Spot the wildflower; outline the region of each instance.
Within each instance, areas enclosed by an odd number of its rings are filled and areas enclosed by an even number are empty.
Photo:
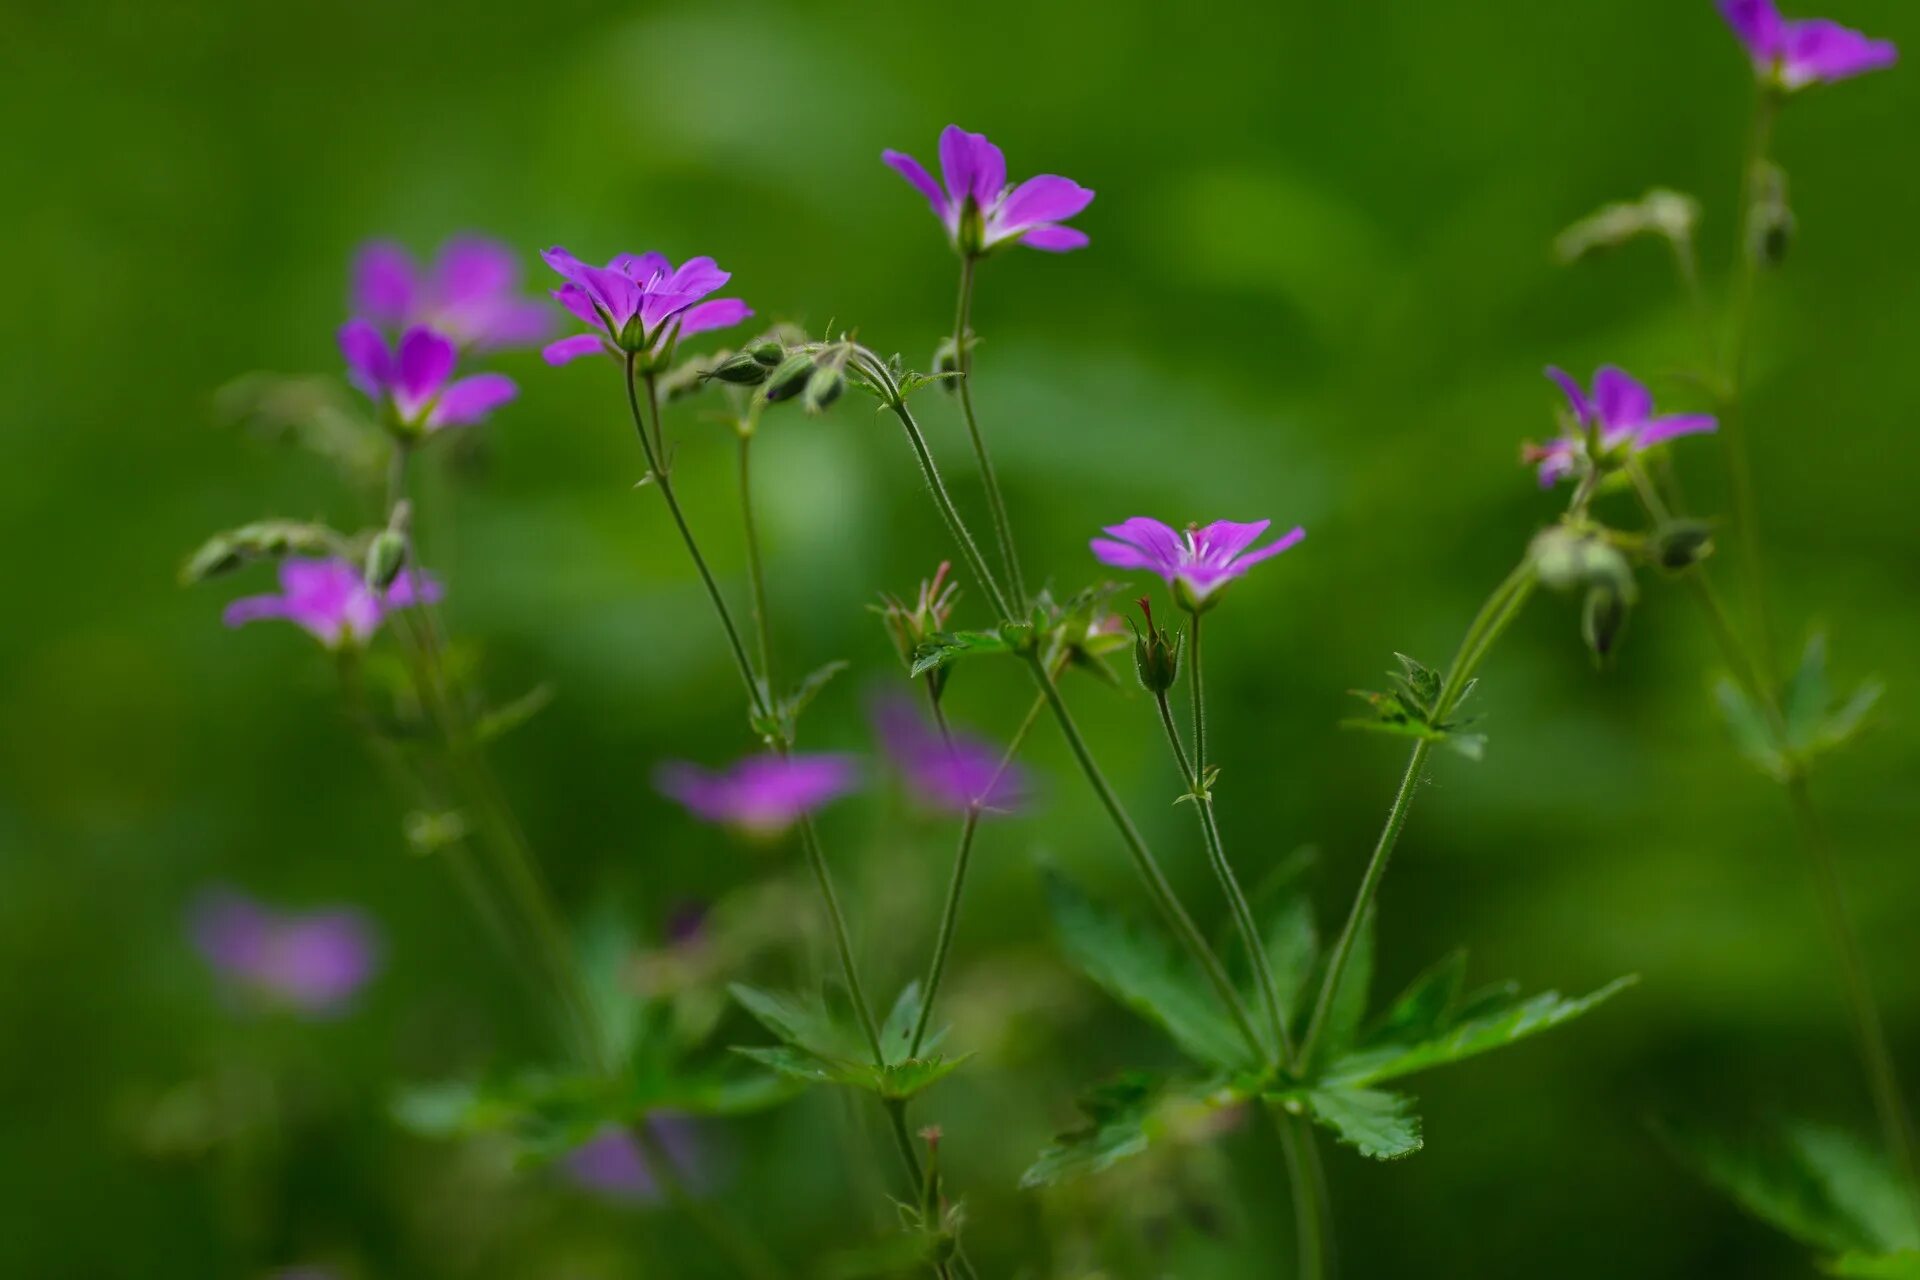
[[[677,268],[661,253],[621,254],[602,269],[580,262],[560,246],[544,250],[542,258],[567,281],[552,296],[596,332],[562,339],[543,348],[543,357],[553,366],[602,351],[658,353],[680,338],[737,324],[754,313],[739,299],[704,299],[731,279],[710,257],[692,258]]]
[[[1162,577],[1175,592],[1184,608],[1203,609],[1212,593],[1229,581],[1243,575],[1252,565],[1288,550],[1304,538],[1305,530],[1297,526],[1257,551],[1246,550],[1272,525],[1270,519],[1247,523],[1217,521],[1204,527],[1190,525],[1183,533],[1153,518],[1135,517],[1104,530],[1113,540],[1093,539],[1091,551],[1102,563],[1119,568],[1150,570]]]
[[[377,328],[367,320],[355,319],[341,328],[337,339],[348,366],[348,379],[378,405],[391,410],[395,426],[410,434],[474,424],[518,394],[514,381],[502,374],[486,372],[450,382],[459,355],[454,341],[434,330],[420,325],[407,329],[392,349]]]
[[[930,807],[964,814],[977,803],[984,809],[1004,812],[1019,806],[1027,789],[1024,774],[1015,765],[1001,769],[1002,752],[983,740],[956,733],[949,740],[926,723],[907,699],[892,696],[876,704],[873,714],[874,727],[888,759],[900,772],[913,796]]]
[[[1897,49],[1891,42],[1875,39],[1831,21],[1817,19],[1789,21],[1782,17],[1773,0],[1718,0],[1721,12],[1747,49],[1761,78],[1788,92],[1812,84],[1839,80],[1891,66],[1897,59]]]
[[[619,1126],[607,1126],[563,1157],[559,1165],[573,1184],[611,1200],[633,1203],[653,1202],[661,1198],[658,1182],[645,1151],[631,1133]],[[698,1181],[700,1148],[698,1132],[688,1118],[673,1113],[658,1113],[645,1119],[653,1137],[683,1178]]]
[[[314,1017],[341,1012],[370,978],[377,967],[377,945],[372,924],[357,910],[338,908],[303,914],[281,914],[233,890],[217,890],[204,897],[191,912],[190,930],[195,946],[216,973],[254,994]]]
[[[443,591],[437,580],[420,572],[403,573],[382,594],[367,585],[359,569],[344,559],[291,558],[282,562],[279,574],[282,594],[245,597],[231,602],[222,615],[225,626],[236,627],[263,619],[282,619],[302,627],[329,649],[364,643],[375,634],[387,615],[395,610],[438,601]]]
[[[1003,153],[984,136],[950,124],[942,133],[938,147],[945,189],[912,156],[891,150],[883,151],[883,160],[926,196],[957,250],[967,256],[980,256],[1004,244],[1016,242],[1041,250],[1061,252],[1083,248],[1090,240],[1084,232],[1061,224],[1083,211],[1096,193],[1063,176],[1041,175],[1009,187]]]
[[[1645,386],[1617,367],[1604,365],[1594,376],[1592,396],[1586,394],[1575,379],[1556,367],[1549,367],[1546,374],[1564,390],[1579,427],[1597,434],[1602,463],[1608,456],[1624,453],[1636,454],[1678,436],[1716,431],[1717,420],[1707,415],[1654,416],[1652,396]],[[1571,433],[1542,445],[1528,444],[1523,455],[1528,462],[1537,462],[1541,484],[1548,487],[1571,474],[1589,444],[1585,434]]]
[[[401,246],[385,241],[366,244],[356,256],[353,272],[353,312],[379,326],[396,331],[416,326],[431,327],[464,346],[485,350],[533,344],[543,339],[551,329],[551,315],[542,303],[520,294],[519,265],[510,249],[498,242],[475,237],[459,237],[445,243],[430,268],[422,268]]]
[[[775,835],[803,816],[856,789],[858,772],[850,757],[833,754],[783,756],[768,754],[746,758],[725,771],[713,772],[688,763],[665,764],[655,773],[658,790],[706,821],[732,826],[756,834]]]

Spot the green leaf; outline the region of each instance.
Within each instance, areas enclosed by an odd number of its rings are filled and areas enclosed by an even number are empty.
[[[1763,772],[1777,780],[1784,779],[1789,773],[1788,763],[1764,714],[1732,679],[1723,677],[1716,683],[1714,691],[1717,706],[1738,751]]]
[[[1302,1098],[1311,1114],[1335,1133],[1339,1140],[1357,1149],[1363,1156],[1382,1161],[1402,1158],[1420,1150],[1423,1144],[1419,1116],[1412,1114],[1413,1098],[1381,1090],[1350,1088],[1319,1088],[1306,1091]]]
[[[1048,876],[1048,896],[1057,931],[1069,959],[1104,990],[1165,1030],[1183,1051],[1206,1065],[1236,1071],[1255,1066],[1250,1049],[1233,1025],[1216,997],[1197,975],[1176,959],[1162,940],[1098,906],[1058,876]]]
[[[1395,657],[1401,667],[1401,673],[1389,673],[1389,677],[1402,692],[1406,703],[1420,712],[1424,718],[1431,718],[1442,684],[1442,678],[1438,672],[1405,654],[1395,652]]]
[[[769,1031],[785,1043],[825,1058],[858,1059],[858,1042],[854,1034],[839,1024],[819,1005],[793,996],[765,991],[740,984],[731,984],[729,990],[737,1001]]]
[[[975,1056],[970,1053],[950,1058],[936,1056],[905,1060],[891,1064],[876,1073],[876,1080],[872,1088],[883,1097],[893,1100],[904,1100],[912,1098],[946,1077]]]
[[[1150,1142],[1148,1126],[1167,1082],[1152,1073],[1136,1072],[1091,1088],[1076,1102],[1087,1123],[1060,1135],[1021,1176],[1021,1187],[1030,1188],[1049,1185],[1067,1178],[1099,1173],[1128,1157],[1146,1151]]]
[[[1466,954],[1464,950],[1457,950],[1419,976],[1397,999],[1367,1035],[1367,1044],[1415,1044],[1435,1036],[1446,1025],[1458,1002],[1464,985]]]
[[[512,701],[489,710],[479,717],[473,729],[475,741],[482,743],[492,742],[523,725],[553,702],[554,692],[552,685],[544,683],[536,686]]]
[[[806,1084],[833,1084],[869,1089],[875,1085],[875,1067],[822,1056],[791,1045],[773,1046],[734,1046],[732,1051],[788,1078]]]
[[[1869,715],[1885,692],[1885,685],[1877,679],[1865,681],[1848,700],[1828,716],[1808,745],[1810,750],[1821,752],[1834,749],[1846,744],[1864,728]]]
[[[923,1004],[919,981],[914,979],[901,992],[881,1029],[882,1052],[890,1066],[910,1062],[908,1056],[913,1031],[921,1015]],[[945,1039],[945,1028],[931,1028],[920,1048],[923,1057]]]
[[[1335,1060],[1353,1046],[1367,1010],[1374,958],[1374,910],[1370,907],[1363,919],[1332,999],[1316,1050],[1316,1060],[1323,1062]],[[1324,980],[1323,973],[1314,983],[1316,991]]]
[[[1860,1253],[1849,1253],[1825,1263],[1825,1270],[1830,1274],[1838,1276],[1867,1278],[1867,1280],[1920,1280],[1920,1251],[1907,1250],[1892,1254],[1876,1255]]]
[[[1345,1086],[1364,1085],[1405,1076],[1421,1070],[1470,1058],[1549,1030],[1586,1013],[1638,980],[1627,976],[1583,997],[1571,1000],[1551,991],[1474,1017],[1457,1019],[1436,1035],[1419,1043],[1362,1050],[1335,1061],[1326,1073],[1327,1081]]]
[[[1015,647],[1000,633],[992,631],[939,632],[916,648],[910,672],[912,678],[946,666],[962,657],[1013,652]]]
[[[797,721],[801,714],[833,678],[850,666],[846,660],[836,660],[820,667],[808,674],[782,704],[782,713],[790,726]]]
[[[1824,633],[1816,632],[1809,637],[1799,665],[1786,687],[1782,704],[1788,742],[1796,748],[1804,748],[1809,745],[1826,719],[1830,697],[1827,675],[1827,645]]]
[[[1311,998],[1317,943],[1312,905],[1304,894],[1290,894],[1270,918],[1264,931],[1264,945],[1286,1018],[1290,1024],[1298,1018]]]

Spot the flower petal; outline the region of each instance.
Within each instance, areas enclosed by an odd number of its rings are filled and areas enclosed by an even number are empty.
[[[449,241],[442,249],[436,261],[431,282],[432,300],[437,307],[456,309],[489,304],[514,290],[519,276],[519,264],[510,249],[496,241],[477,237],[460,237]]]
[[[1267,530],[1271,524],[1270,519],[1244,523],[1222,520],[1203,527],[1194,534],[1192,540],[1196,556],[1209,562],[1223,564],[1229,562]]]
[[[719,268],[713,258],[704,256],[690,259],[674,272],[660,287],[664,292],[693,294],[696,298],[706,296],[726,284],[730,278],[730,273]]]
[[[1577,380],[1563,370],[1555,366],[1548,366],[1545,374],[1562,389],[1577,420],[1583,424],[1590,422],[1594,411],[1592,403]]]
[[[1271,543],[1240,556],[1231,566],[1236,573],[1243,572],[1251,566],[1289,550],[1304,540],[1306,533],[1303,527],[1296,526]]]
[[[605,319],[583,287],[569,282],[552,291],[552,296],[562,304],[572,315],[595,328],[604,327]]]
[[[1717,0],[1722,14],[1757,63],[1769,63],[1779,56],[1783,46],[1784,24],[1773,0]]]
[[[1060,222],[1079,214],[1094,199],[1095,193],[1070,179],[1054,175],[1041,175],[1025,180],[1011,192],[997,210],[996,222],[1010,233],[1038,223]]]
[[[1083,248],[1090,242],[1087,234],[1075,228],[1050,224],[1042,224],[1026,230],[1020,237],[1020,243],[1028,247],[1049,252],[1065,252]]]
[[[944,182],[951,206],[957,208],[973,190],[977,170],[976,165],[974,139],[983,137],[968,132],[957,125],[949,125],[943,130],[939,142],[939,154]]]
[[[1781,57],[1783,81],[1792,88],[1817,81],[1839,80],[1893,65],[1897,60],[1897,47],[1889,41],[1872,39],[1857,31],[1826,20],[1808,20],[1786,24]]]
[[[713,299],[690,307],[680,316],[680,336],[685,337],[738,324],[754,315],[751,308],[740,299]]]
[[[453,372],[458,356],[456,345],[442,334],[424,326],[416,326],[406,331],[399,343],[395,371],[396,399],[418,405],[436,394]]]
[[[644,287],[654,282],[672,276],[674,269],[672,263],[665,255],[655,251],[648,251],[637,255],[627,254],[617,255],[609,264],[609,269],[619,271]]]
[[[429,429],[467,425],[478,422],[494,409],[512,400],[517,394],[517,387],[510,377],[497,373],[482,373],[453,382],[442,392],[428,416],[426,424]]]
[[[935,214],[944,220],[949,215],[951,203],[942,188],[915,158],[904,153],[886,149],[882,154],[883,162],[893,169],[908,181],[927,198]]]
[[[1635,444],[1642,449],[1650,448],[1667,440],[1686,435],[1716,432],[1718,426],[1717,419],[1711,415],[1672,415],[1651,419],[1642,426],[1635,435]]]
[[[363,319],[354,319],[338,331],[338,343],[348,366],[348,379],[359,389],[372,398],[379,400],[393,378],[393,361],[385,340],[373,324]]]
[[[1620,368],[1610,365],[1601,367],[1595,374],[1593,385],[1593,403],[1603,425],[1609,430],[1636,427],[1652,415],[1654,398],[1644,385]]]
[[[542,348],[542,357],[549,365],[559,367],[584,356],[602,353],[608,349],[604,340],[599,334],[583,334],[561,339]]]
[[[353,269],[353,301],[355,312],[381,325],[396,327],[406,323],[418,300],[418,285],[414,266],[410,257],[401,247],[390,242],[374,242],[363,247],[356,256]]]
[[[1187,545],[1181,534],[1170,526],[1151,517],[1133,517],[1115,526],[1105,527],[1103,531],[1110,536],[1135,547],[1170,568],[1187,558]]]

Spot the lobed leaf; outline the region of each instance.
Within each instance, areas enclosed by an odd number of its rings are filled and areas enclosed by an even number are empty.
[[[1340,1141],[1356,1148],[1363,1156],[1382,1161],[1400,1159],[1419,1151],[1423,1145],[1420,1118],[1412,1112],[1414,1100],[1404,1095],[1373,1089],[1339,1087],[1310,1089],[1300,1097],[1313,1117],[1334,1132]]]
[[[1127,1157],[1146,1151],[1150,1142],[1148,1128],[1154,1111],[1167,1085],[1163,1077],[1136,1071],[1088,1090],[1076,1103],[1087,1121],[1079,1128],[1062,1133],[1021,1176],[1021,1186],[1028,1188],[1050,1185],[1067,1178],[1100,1173]]]

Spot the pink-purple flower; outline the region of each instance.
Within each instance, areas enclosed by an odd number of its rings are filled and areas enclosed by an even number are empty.
[[[1587,448],[1587,432],[1597,432],[1601,454],[1609,455],[1624,451],[1636,454],[1675,437],[1716,431],[1718,422],[1712,416],[1696,414],[1655,416],[1653,399],[1646,387],[1617,366],[1604,366],[1595,373],[1590,396],[1573,377],[1555,366],[1545,372],[1564,391],[1579,430],[1540,445],[1528,445],[1524,456],[1528,462],[1537,462],[1541,485],[1549,486],[1572,474]]]
[[[883,160],[926,197],[957,250],[971,256],[987,253],[1001,245],[1017,242],[1038,249],[1059,253],[1084,247],[1090,240],[1084,232],[1062,224],[1085,209],[1096,193],[1069,179],[1054,175],[1038,175],[1012,187],[1008,184],[1004,154],[984,136],[950,124],[940,135],[939,154],[944,184],[937,182],[914,157],[894,150],[883,151]]]
[[[1783,18],[1773,0],[1718,0],[1721,12],[1749,52],[1759,75],[1790,91],[1819,82],[1836,81],[1893,65],[1897,58],[1897,48],[1889,41],[1875,39],[1831,21],[1821,19],[1789,20]]]
[[[1116,568],[1149,570],[1161,576],[1180,596],[1184,607],[1202,608],[1216,589],[1246,573],[1252,566],[1292,548],[1306,536],[1303,528],[1297,526],[1259,549],[1249,549],[1272,525],[1270,519],[1247,523],[1220,520],[1205,526],[1190,525],[1183,532],[1149,517],[1135,517],[1104,530],[1110,538],[1092,540],[1091,549],[1098,560]]]
[[[222,889],[209,892],[193,908],[188,926],[194,944],[213,971],[248,994],[314,1017],[341,1013],[373,975],[378,965],[378,945],[372,924],[361,912],[348,908],[330,908],[308,913],[280,913],[234,890]]]
[[[281,593],[240,598],[227,605],[222,620],[230,628],[265,619],[287,620],[304,629],[328,648],[362,644],[371,639],[391,611],[440,600],[443,588],[431,575],[415,571],[403,572],[384,593],[368,586],[358,567],[343,559],[289,558],[280,564]]]
[[[908,699],[890,696],[876,704],[873,714],[875,729],[888,761],[898,769],[912,794],[929,807],[964,814],[977,802],[983,810],[1004,812],[1018,807],[1027,791],[1025,774],[1014,764],[1001,769],[1003,753],[985,741],[955,732],[950,741],[922,718]]]
[[[409,432],[429,432],[477,423],[494,409],[514,398],[518,391],[512,380],[500,373],[483,373],[456,380],[452,378],[458,359],[458,347],[446,336],[422,325],[408,328],[393,348],[373,323],[357,318],[340,328],[338,339],[351,382],[379,406],[392,412],[394,424]]]
[[[546,305],[520,293],[520,266],[514,254],[503,243],[467,235],[447,241],[430,266],[419,265],[400,245],[384,241],[365,244],[356,257],[353,270],[353,314],[395,333],[416,326],[428,327],[447,335],[461,345],[483,350],[535,344],[545,338],[553,325]]]
[[[633,1135],[619,1126],[608,1126],[561,1158],[560,1167],[575,1185],[610,1200],[632,1203],[650,1203],[661,1198],[658,1180],[647,1155]],[[644,1121],[683,1181],[696,1185],[702,1180],[701,1149],[698,1132],[686,1116],[658,1112]]]
[[[702,819],[761,835],[778,834],[803,816],[851,792],[859,786],[859,771],[853,759],[837,753],[785,755],[767,754],[745,758],[723,771],[710,771],[685,762],[667,763],[657,770],[655,780],[659,790]]]
[[[543,349],[543,357],[553,366],[599,352],[659,352],[678,339],[738,324],[754,314],[742,300],[707,298],[731,279],[710,257],[694,257],[676,268],[665,256],[655,252],[618,255],[603,268],[581,262],[561,247],[544,250],[542,257],[566,282],[552,294],[567,310],[597,332],[557,340]]]

